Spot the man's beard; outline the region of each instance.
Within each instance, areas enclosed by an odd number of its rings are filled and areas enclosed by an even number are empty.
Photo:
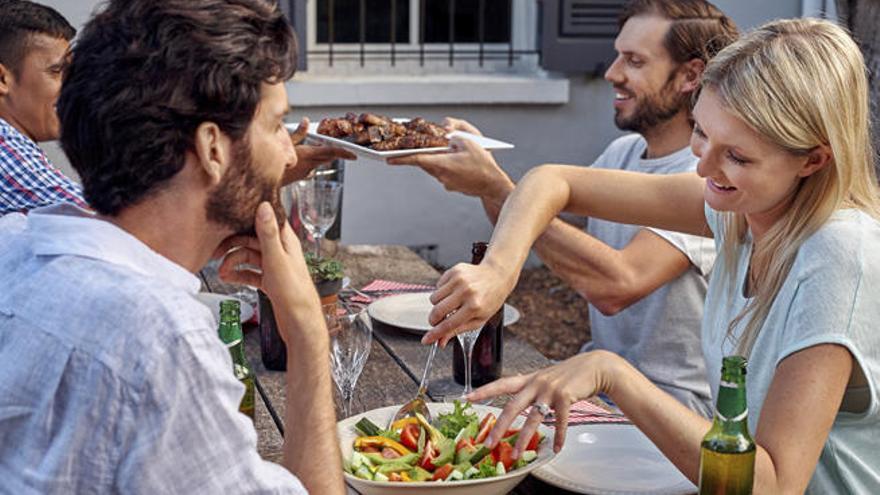
[[[690,96],[678,93],[673,86],[673,78],[675,74],[674,71],[661,89],[655,93],[636,98],[634,114],[625,118],[618,110],[614,118],[616,126],[622,130],[643,134],[660,124],[664,123],[671,119],[683,109],[687,108]]]
[[[232,144],[232,163],[218,184],[210,194],[206,207],[208,220],[229,227],[237,234],[246,235],[255,235],[254,222],[257,206],[264,201],[268,201],[273,207],[279,227],[286,221],[286,214],[280,200],[280,191],[278,182],[261,176],[254,168],[250,144],[245,138]]]

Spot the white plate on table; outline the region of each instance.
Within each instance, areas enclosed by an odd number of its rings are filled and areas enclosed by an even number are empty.
[[[451,147],[439,147],[384,151],[379,151],[341,139],[320,134],[316,131],[320,122],[310,122],[307,137],[315,142],[346,149],[360,156],[382,161],[388,158],[423,153],[434,153],[451,151]],[[449,138],[459,136],[470,140],[489,150],[514,149],[513,144],[490,138],[461,131],[454,131],[445,136]],[[286,128],[292,132],[297,128],[298,124],[286,124]],[[409,119],[392,119],[398,122],[405,122]]]
[[[238,300],[240,303],[241,312],[240,317],[241,322],[244,323],[250,320],[254,315],[254,308],[249,304],[234,297],[226,295],[212,293],[200,292],[195,296],[198,300],[209,308],[219,323],[220,307],[221,300]]]
[[[431,292],[418,292],[416,293],[406,293],[385,297],[374,302],[368,306],[368,313],[374,320],[420,334],[427,332],[432,328],[428,321],[428,316],[433,307],[429,299]],[[520,312],[512,306],[504,304],[504,325],[508,326],[513,324],[520,319]]]
[[[533,472],[534,476],[552,485],[580,493],[598,495],[674,495],[695,493],[697,489],[659,450],[648,438],[633,425],[613,424],[588,424],[568,427],[564,447],[553,461]]]

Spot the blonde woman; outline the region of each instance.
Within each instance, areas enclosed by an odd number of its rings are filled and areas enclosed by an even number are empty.
[[[858,47],[842,29],[825,21],[803,19],[772,22],[752,32],[724,50],[708,65],[694,112],[693,150],[700,159],[696,175],[657,176],[557,165],[541,166],[526,176],[505,205],[485,259],[479,266],[458,265],[443,275],[432,298],[434,328],[423,341],[448,340],[459,328],[473,328],[496,310],[513,287],[532,242],[561,210],[612,220],[714,237],[720,254],[708,290],[702,333],[702,345],[713,393],[718,391],[722,355],[743,354],[749,357],[748,383],[749,423],[757,444],[754,493],[875,493],[880,485],[880,332],[877,327],[880,317],[880,207],[870,144],[865,68]],[[600,392],[608,394],[639,428],[695,483],[698,477],[700,442],[711,422],[684,408],[614,353],[596,352],[577,356],[531,375],[505,378],[477,390],[471,398],[476,401],[504,393],[514,394],[498,421],[502,433],[519,412],[538,402],[552,405],[559,413],[554,447],[562,447],[569,404]],[[535,428],[541,415],[529,414],[526,430]]]

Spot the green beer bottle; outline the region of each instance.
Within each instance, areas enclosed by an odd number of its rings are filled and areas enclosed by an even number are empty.
[[[703,439],[701,445],[699,488],[700,495],[743,495],[752,494],[756,446],[748,431],[748,412],[745,387],[746,359],[741,356],[730,356],[723,358],[721,379],[715,413],[712,426]]]
[[[219,334],[221,339],[229,350],[232,358],[235,377],[245,385],[246,389],[245,393],[240,404],[239,410],[253,420],[255,412],[255,397],[254,376],[247,363],[244,351],[243,334],[240,321],[240,303],[236,300],[222,300],[220,306],[220,319]]]

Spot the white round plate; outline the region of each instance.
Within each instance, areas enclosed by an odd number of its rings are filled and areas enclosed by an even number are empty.
[[[552,460],[555,455],[552,448],[553,429],[542,425],[538,427],[545,437],[537,449],[538,457],[532,463],[503,475],[490,478],[449,482],[435,482],[413,483],[369,481],[354,476],[348,473],[344,474],[346,482],[362,495],[499,495],[508,493],[525,478],[528,473]],[[338,422],[337,427],[343,459],[350,459],[353,449],[353,441],[359,435],[353,425],[365,416],[378,426],[386,426],[401,405],[394,405],[354,415]],[[453,411],[453,403],[427,403],[428,407],[434,417],[441,413]],[[471,406],[481,419],[488,412],[499,415],[502,410],[494,407],[475,404]],[[522,422],[522,418],[518,418],[514,424],[518,427]]]
[[[431,292],[421,292],[401,294],[385,297],[372,303],[368,306],[368,314],[374,319],[382,323],[394,326],[417,333],[425,333],[432,328],[428,321],[428,316],[433,307],[429,299]],[[517,322],[520,318],[520,312],[512,306],[504,304],[504,323],[506,327]]]
[[[196,298],[210,309],[219,323],[220,302],[224,300],[239,300],[241,309],[240,319],[242,323],[249,321],[254,315],[254,308],[249,304],[231,296],[212,293],[201,292],[196,295]]]
[[[579,493],[598,495],[674,495],[695,493],[697,489],[659,450],[648,438],[633,425],[607,424],[592,424],[568,427],[564,447],[553,461],[532,472],[536,477],[550,484]]]

